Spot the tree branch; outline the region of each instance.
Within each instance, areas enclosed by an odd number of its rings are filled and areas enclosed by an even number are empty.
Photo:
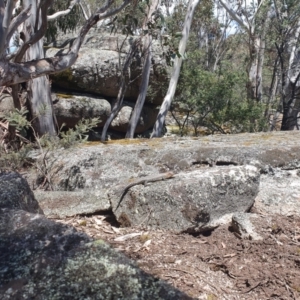
[[[84,9],[82,2],[84,1],[80,1],[79,4],[85,19],[86,20],[88,20],[91,15],[91,13],[89,5],[85,3],[86,7],[86,9]]]
[[[76,4],[80,4],[80,0],[75,0],[71,1],[71,2],[68,8],[69,9],[63,10],[65,11],[60,11],[48,16],[47,15],[47,20],[50,21],[57,19],[59,17],[69,14],[73,8]]]
[[[100,20],[104,19],[118,13],[121,10],[133,0],[124,0],[120,6],[112,10],[108,10],[113,1],[109,0],[104,7],[100,9],[92,16],[88,20],[81,30],[79,35],[70,48],[67,54],[48,58],[21,63],[11,62],[0,59],[0,86],[8,86],[28,81],[28,80],[48,74],[56,73],[65,70],[75,63],[80,48],[86,35],[90,28]],[[43,12],[43,18],[47,20],[45,12]],[[28,50],[29,44],[27,48]]]
[[[256,14],[257,15],[259,11],[262,6],[262,5],[264,2],[264,0],[261,0],[261,1],[258,6],[254,14],[252,19],[252,23],[251,26],[255,26],[254,22],[255,23]]]
[[[15,62],[17,62],[21,61],[25,53],[30,46],[38,41],[43,38],[47,29],[47,12],[48,8],[52,5],[53,1],[54,0],[47,0],[46,2],[45,0],[41,6],[41,18],[42,20],[40,28],[33,34],[29,40],[24,42],[24,43],[17,53],[15,58]],[[36,13],[39,14],[39,12]]]
[[[241,19],[231,7],[230,4],[227,3],[227,1],[221,0],[219,0],[219,1],[224,8],[229,14],[240,26],[244,28],[250,33],[250,26]]]
[[[84,25],[81,30],[79,35],[74,42],[69,51],[70,54],[72,52],[77,54],[84,40],[84,38],[91,27],[101,20],[105,19],[116,14],[129,4],[132,0],[124,0],[122,4],[118,7],[114,9],[110,10],[108,10],[111,5],[113,4],[114,0],[107,0],[106,4],[101,8],[93,15],[92,15]]]

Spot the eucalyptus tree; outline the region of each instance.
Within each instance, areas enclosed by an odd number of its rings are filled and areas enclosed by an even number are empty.
[[[266,34],[270,24],[270,18],[271,4],[269,0],[254,0],[250,2],[246,0],[236,0],[232,1],[224,0],[219,0],[220,3],[240,28],[242,30],[247,34],[247,38],[249,61],[247,69],[248,77],[248,84],[247,88],[248,92],[248,98],[260,102],[262,99],[262,74],[264,59]]]
[[[53,136],[56,132],[53,120],[52,104],[50,90],[50,82],[47,76],[53,73],[59,72],[68,68],[77,60],[78,53],[86,35],[90,29],[100,21],[115,15],[132,2],[134,5],[137,1],[125,0],[106,0],[101,8],[99,8],[89,17],[85,14],[87,19],[83,24],[76,39],[65,54],[55,55],[57,56],[45,59],[43,49],[43,40],[46,34],[48,26],[48,21],[69,13],[75,5],[82,4],[80,0],[75,0],[68,2],[69,6],[63,11],[56,11],[50,17],[48,14],[50,10],[58,1],[50,0],[24,0],[20,1],[12,0],[0,0],[0,86],[12,86],[17,91],[16,85],[23,83],[27,83],[27,88],[31,111],[35,122],[34,126],[39,135],[47,133]],[[7,50],[11,39],[16,31],[19,31],[20,37],[20,45],[15,53],[8,53]]]

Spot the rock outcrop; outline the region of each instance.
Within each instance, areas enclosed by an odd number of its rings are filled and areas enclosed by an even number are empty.
[[[146,185],[139,185],[132,187],[123,199],[120,208],[116,209],[121,194],[124,189],[124,185],[111,189],[109,196],[114,213],[121,225],[128,226],[140,224],[144,223],[151,228],[158,228],[172,230],[178,232],[197,232],[206,231],[215,228],[220,225],[220,219],[231,216],[233,212],[247,212],[251,207],[258,192],[259,182],[259,173],[257,168],[252,166],[243,166],[239,167],[232,167],[214,168],[203,170],[196,170],[188,172],[180,172],[170,179],[162,182],[157,182]]]
[[[44,212],[40,208],[39,203],[35,200],[34,195],[29,186],[26,180],[21,176],[16,173],[0,173],[0,209],[9,208],[7,209],[22,210],[32,213],[38,213],[42,214]]]
[[[210,136],[199,138],[170,138],[147,140],[117,141],[109,143],[92,143],[80,146],[71,150],[59,150],[52,154],[49,162],[51,166],[51,187],[54,191],[36,191],[36,197],[47,216],[61,217],[112,210],[120,223],[125,226],[143,223],[155,228],[167,228],[178,232],[187,231],[201,231],[213,228],[224,222],[230,222],[233,213],[242,213],[248,211],[253,204],[256,210],[261,211],[272,209],[277,213],[299,214],[298,174],[300,158],[298,147],[299,132],[269,133]],[[139,184],[130,188],[125,194],[120,207],[116,210],[117,204],[126,186],[145,176],[155,176],[171,170],[175,175],[170,180],[151,182],[145,185]],[[32,183],[39,178],[36,174],[28,175]]]

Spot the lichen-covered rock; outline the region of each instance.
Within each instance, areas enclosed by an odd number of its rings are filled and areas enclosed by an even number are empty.
[[[43,215],[35,213],[40,211],[26,180],[16,173],[0,173],[0,298],[1,299],[58,299],[139,299],[160,300],[192,299],[169,285],[147,274],[141,270],[131,261],[123,255],[115,251],[102,241],[94,241],[85,234],[77,232],[73,227],[48,220]]]
[[[43,213],[38,203],[35,199],[33,194],[27,182],[20,174],[13,172],[4,172],[0,174],[0,208],[17,209],[21,209],[33,213]]]
[[[103,190],[93,189],[88,190],[84,188],[83,190],[69,191],[49,191],[35,190],[35,197],[43,209],[45,215],[50,218],[62,218],[71,216],[80,215],[84,211],[85,214],[89,214],[94,213],[100,211],[109,210],[111,207],[108,196],[104,197],[107,195],[107,191]]]
[[[231,229],[236,233],[239,238],[244,239],[254,240],[258,241],[263,240],[263,238],[257,231],[257,230],[253,224],[252,220],[259,218],[259,216],[255,214],[239,213],[235,213],[232,217]]]
[[[131,261],[111,248],[101,240],[93,241],[85,234],[76,232],[74,228],[47,220],[44,216],[30,213],[20,210],[1,208],[0,213],[0,296],[1,300],[16,299],[51,299],[55,300],[68,299],[128,299],[175,300],[180,299],[185,300],[192,299],[164,282],[147,274],[141,270]]]
[[[262,210],[268,211],[268,205],[273,201],[271,208],[277,209],[278,214],[282,208],[287,212],[291,213],[299,211],[298,199],[300,198],[298,172],[300,165],[300,155],[298,142],[300,138],[300,131],[282,132],[248,134],[228,135],[217,135],[194,138],[174,138],[122,140],[103,143],[89,143],[67,150],[59,150],[49,155],[49,165],[53,166],[51,180],[54,191],[71,191],[65,206],[63,201],[59,201],[62,196],[58,193],[49,197],[45,197],[41,204],[42,208],[47,207],[47,214],[51,215],[50,207],[53,207],[53,214],[61,213],[61,217],[72,214],[82,214],[108,210],[118,197],[116,187],[123,188],[129,183],[143,177],[171,171],[181,176],[177,184],[176,177],[169,182],[154,182],[145,187],[141,186],[135,186],[128,191],[128,197],[135,192],[139,192],[142,200],[144,193],[149,193],[152,187],[161,187],[161,197],[164,197],[163,187],[176,181],[177,186],[184,185],[187,179],[185,174],[196,171],[200,174],[222,173],[227,168],[249,165],[256,167],[262,178],[259,195],[256,199],[257,204],[261,203]],[[230,222],[232,215],[224,216],[218,216],[218,222]],[[31,183],[37,179],[36,173],[27,173]],[[88,202],[80,201],[84,196],[87,192]],[[109,200],[108,192],[115,195]],[[215,189],[205,178],[205,183]],[[217,225],[210,220],[210,226]],[[222,193],[215,199],[222,198]],[[177,190],[179,194],[186,191]],[[60,204],[54,208],[53,203]],[[236,196],[235,201],[240,201]]]
[[[53,105],[55,114],[59,127],[61,127],[63,123],[68,128],[74,128],[75,126],[80,120],[85,119],[98,118],[99,122],[96,127],[103,127],[111,112],[111,103],[107,100],[100,97],[92,96],[91,95],[67,94],[57,93],[53,95],[54,104]],[[117,132],[126,133],[130,120],[134,104],[128,102],[124,102],[122,107],[116,117],[111,123],[109,128]],[[155,122],[158,110],[147,105],[143,107],[136,129],[135,133],[139,134],[144,132],[151,128]]]

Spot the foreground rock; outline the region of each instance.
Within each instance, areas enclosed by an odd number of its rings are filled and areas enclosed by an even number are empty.
[[[186,173],[183,172],[166,181],[153,183],[149,186],[137,185],[131,188],[122,200],[120,208],[116,210],[124,186],[115,189],[109,195],[113,209],[118,221],[124,226],[132,226],[141,224],[145,224],[152,228],[161,228],[178,232],[199,232],[209,230],[219,226],[222,222],[221,218],[227,217],[234,212],[245,212],[249,210],[253,204],[258,191],[259,183],[259,173],[256,167],[250,166],[243,167],[227,167],[193,171]]]
[[[141,271],[135,264],[125,257],[112,249],[101,240],[94,241],[86,235],[78,232],[70,226],[59,224],[46,219],[43,215],[34,213],[38,210],[33,204],[37,204],[30,194],[28,184],[17,173],[0,174],[0,182],[6,182],[7,189],[1,185],[0,200],[0,251],[1,255],[0,266],[0,299],[134,299],[192,299],[169,285]],[[2,194],[12,195],[14,201],[8,202]],[[23,191],[23,193],[15,193],[14,190]],[[20,206],[27,210],[19,210]]]
[[[253,224],[252,220],[256,221],[258,219],[262,217],[260,215],[254,214],[239,213],[235,213],[232,218],[231,228],[234,233],[240,238],[242,239],[246,239],[258,241],[263,240],[263,237],[256,232],[260,230],[260,227],[256,228]]]
[[[68,191],[43,191],[39,190],[35,191],[35,196],[40,205],[43,209],[46,216],[52,218],[62,218],[79,215],[84,211],[84,214],[91,214],[100,211],[108,211],[111,207],[108,197],[107,191],[103,190],[98,190],[94,189],[89,190],[85,189],[86,190],[79,190],[70,192]]]

